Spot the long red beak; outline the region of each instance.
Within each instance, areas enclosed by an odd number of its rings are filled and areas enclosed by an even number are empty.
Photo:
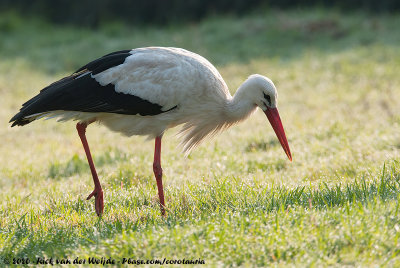
[[[292,158],[289,146],[286,137],[284,129],[280,118],[279,113],[277,108],[267,108],[267,110],[263,112],[265,113],[270,123],[276,134],[278,139],[280,142],[283,149],[291,162]]]

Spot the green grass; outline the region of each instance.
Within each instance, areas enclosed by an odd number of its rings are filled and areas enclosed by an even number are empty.
[[[260,12],[243,17],[214,17],[197,24],[159,28],[138,28],[117,23],[93,30],[51,25],[36,19],[25,19],[9,13],[0,15],[0,80],[1,107],[0,116],[0,189],[0,258],[22,257],[71,258],[103,257],[145,259],[204,259],[207,266],[261,266],[272,265],[343,266],[398,266],[400,262],[400,218],[399,214],[400,174],[400,43],[399,15],[373,16],[364,13],[346,14],[323,10]],[[233,92],[249,74],[258,73],[269,76],[277,85],[279,93],[279,109],[293,155],[293,163],[288,161],[264,115],[259,111],[245,122],[206,142],[185,159],[180,152],[175,129],[168,131],[164,137],[162,159],[168,212],[166,218],[160,217],[155,180],[152,173],[153,142],[146,142],[140,137],[125,138],[100,126],[89,126],[87,134],[105,193],[105,213],[100,220],[94,213],[93,201],[84,200],[94,186],[73,121],[61,124],[51,120],[35,122],[25,127],[11,129],[7,123],[25,101],[51,82],[75,70],[88,61],[111,51],[149,45],[178,46],[200,53],[215,63]]]

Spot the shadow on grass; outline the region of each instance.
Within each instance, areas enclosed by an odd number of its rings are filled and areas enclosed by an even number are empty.
[[[245,146],[244,151],[246,152],[250,152],[267,151],[271,148],[275,147],[280,145],[279,140],[275,139],[277,138],[272,138],[271,140],[265,141],[256,140],[252,141]]]
[[[85,172],[89,172],[89,168],[87,160],[84,156],[79,157],[76,153],[71,159],[64,163],[59,163],[61,162],[56,161],[50,164],[48,174],[49,177],[54,179],[57,178],[63,178],[68,177]],[[125,161],[129,158],[126,154],[118,150],[113,149],[112,151],[111,149],[100,155],[95,155],[93,160],[97,168],[107,165],[110,165],[116,163],[120,163]]]

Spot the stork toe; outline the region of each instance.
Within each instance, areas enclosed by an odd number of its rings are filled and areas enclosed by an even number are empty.
[[[94,189],[94,190],[87,198],[87,200],[91,199],[94,195],[95,199],[95,210],[97,215],[100,216],[103,214],[104,206],[103,192],[102,189]]]

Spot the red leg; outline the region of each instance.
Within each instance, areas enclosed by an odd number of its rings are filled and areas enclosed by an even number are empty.
[[[154,157],[153,168],[154,174],[156,178],[158,190],[159,198],[161,213],[164,217],[165,213],[165,206],[163,189],[162,180],[161,156],[161,137],[163,136],[157,136],[155,140],[155,148]]]
[[[86,154],[89,165],[92,175],[95,187],[93,191],[87,198],[87,200],[94,196],[95,198],[95,209],[98,216],[101,216],[103,212],[104,207],[103,196],[103,192],[97,174],[92,158],[87,140],[86,141],[86,136],[85,134],[87,125],[93,122],[94,121],[92,121],[88,123],[84,122],[81,122],[77,123],[76,127]]]

